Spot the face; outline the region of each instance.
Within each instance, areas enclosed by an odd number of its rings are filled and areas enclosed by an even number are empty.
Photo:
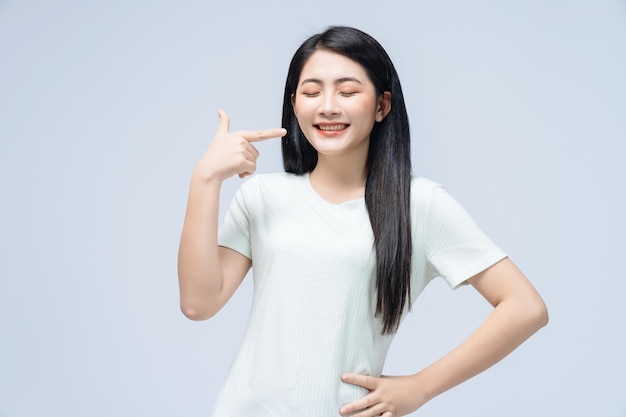
[[[319,157],[351,154],[367,156],[370,133],[375,122],[381,122],[389,112],[391,97],[389,91],[379,96],[364,68],[357,62],[340,54],[325,50],[320,50],[313,53],[306,62],[302,70],[296,91],[292,97],[293,108],[301,129],[307,139],[318,152]]]

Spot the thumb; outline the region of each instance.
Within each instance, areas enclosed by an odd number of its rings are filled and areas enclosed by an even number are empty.
[[[228,134],[229,133],[229,129],[230,121],[229,117],[223,110],[219,109],[218,111],[219,121],[218,128],[217,126],[216,136],[224,136]]]

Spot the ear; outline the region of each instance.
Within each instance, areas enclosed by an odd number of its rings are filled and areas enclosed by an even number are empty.
[[[391,91],[386,91],[379,97],[376,112],[376,116],[375,118],[376,122],[380,122],[388,115],[391,110]]]
[[[292,93],[290,97],[291,97],[291,103],[294,114],[297,116],[296,112],[295,103],[295,93]]]

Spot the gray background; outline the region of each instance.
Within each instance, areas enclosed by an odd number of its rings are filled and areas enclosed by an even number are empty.
[[[176,258],[191,170],[210,141],[217,124],[217,108],[230,112],[233,130],[278,127],[283,84],[290,57],[304,38],[330,24],[349,24],[369,32],[387,48],[401,76],[412,124],[414,172],[444,184],[486,231],[520,265],[546,299],[552,317],[549,325],[496,367],[425,405],[415,416],[626,416],[626,324],[624,256],[626,93],[626,4],[616,0],[501,1],[497,0],[396,2],[319,0],[314,2],[105,1],[0,1],[0,278],[0,416],[208,416],[245,328],[251,293],[250,278],[217,317],[201,323],[187,321],[178,310]],[[426,289],[392,345],[384,373],[414,373],[456,345],[489,313],[489,305],[469,288],[452,291],[439,279]],[[260,144],[259,172],[282,170],[277,140]],[[222,208],[227,205],[241,181],[233,178],[224,186]]]

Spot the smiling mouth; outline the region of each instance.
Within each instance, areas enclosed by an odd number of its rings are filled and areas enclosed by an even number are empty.
[[[346,129],[349,125],[347,124],[335,124],[331,125],[313,125],[318,129],[324,131],[338,131]]]

